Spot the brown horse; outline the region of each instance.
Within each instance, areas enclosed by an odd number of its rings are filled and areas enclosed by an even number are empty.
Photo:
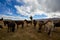
[[[3,23],[3,18],[1,18],[0,21],[0,26],[1,30],[3,28],[2,21]]]
[[[22,29],[24,25],[24,21],[15,21],[15,22],[17,25],[17,30],[20,24],[21,26],[22,24]]]
[[[10,22],[6,21],[2,21],[4,22],[4,26],[5,26]]]
[[[42,26],[44,25],[44,21],[39,21],[39,25],[38,32],[41,32]]]
[[[8,31],[9,32],[14,32],[15,30],[15,25],[14,21],[9,21],[8,25],[7,23]]]
[[[28,27],[28,24],[31,24],[32,26],[32,21],[30,20],[23,20],[26,21]],[[36,28],[37,21],[35,20],[33,20],[34,28]]]
[[[34,28],[36,28],[37,21],[35,20],[33,20]]]
[[[28,20],[24,20],[27,24],[27,28],[28,26],[29,23],[32,24],[32,21]]]

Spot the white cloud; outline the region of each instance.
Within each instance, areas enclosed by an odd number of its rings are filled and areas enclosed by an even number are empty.
[[[47,18],[51,18],[58,17],[60,16],[59,14],[60,12],[52,12],[52,10],[49,10],[51,9],[53,5],[51,5],[51,2],[53,1],[49,0],[22,0],[25,4],[21,6],[17,5],[15,5],[15,9],[16,8],[18,13],[23,15],[26,16],[30,16],[28,17],[32,16],[44,14],[48,16]],[[18,1],[21,2],[21,0],[17,0],[18,3]],[[50,4],[50,8],[49,7]],[[55,2],[54,1],[54,3],[55,3]],[[49,4],[49,5],[48,6],[48,4]]]
[[[41,15],[40,14],[45,12],[43,11],[41,6],[38,2],[37,0],[23,0],[23,2],[26,4],[22,6],[15,5],[15,7],[17,10],[17,12],[25,16],[33,16],[37,14]],[[22,2],[20,0],[16,0],[18,1]]]
[[[2,15],[3,19],[7,19],[14,20],[26,20],[24,19],[31,20],[23,17],[17,16],[13,16],[3,15],[3,17]]]
[[[39,0],[23,0],[23,1],[25,4],[21,6],[15,5],[16,10],[17,8],[17,13],[21,14],[25,16],[30,16],[28,17],[32,16],[44,14],[46,14],[46,13],[43,9],[43,8],[39,2],[37,1]],[[19,1],[21,0],[16,0]],[[44,0],[44,1],[45,1],[46,0]]]
[[[46,13],[37,7],[35,9],[31,6],[21,6],[15,5],[16,10],[17,8],[17,13],[21,14],[25,16],[29,16],[30,18],[30,16],[41,15],[43,12],[44,14]]]
[[[54,12],[52,15],[52,17],[56,18],[60,18],[60,12]]]

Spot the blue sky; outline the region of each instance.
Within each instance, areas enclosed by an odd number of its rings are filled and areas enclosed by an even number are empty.
[[[45,7],[41,6],[42,5],[38,3],[37,0],[32,0],[34,1],[30,0],[0,0],[0,17],[2,17],[6,19],[10,19],[8,18],[13,19],[29,19],[30,15],[31,17],[32,15],[33,19],[41,19],[48,18],[48,16],[51,17],[48,15],[47,14],[43,9]]]

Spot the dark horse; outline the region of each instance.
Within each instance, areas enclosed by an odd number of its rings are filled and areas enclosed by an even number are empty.
[[[41,32],[42,26],[45,25],[44,21],[39,21],[39,25],[38,32]]]
[[[4,19],[2,18],[0,20],[1,21]]]
[[[54,27],[60,27],[60,22],[56,22],[58,23],[54,23]]]
[[[1,24],[0,26],[1,30],[3,28]],[[3,21],[3,18],[1,18],[0,21]]]
[[[56,27],[60,27],[60,22],[56,22],[58,23],[54,23],[54,31]]]
[[[37,21],[35,20],[33,20],[34,28],[36,28]]]
[[[11,31],[9,32],[14,32],[15,30],[15,23],[13,21],[9,21],[8,25],[7,23],[8,28],[8,32]]]
[[[3,28],[1,24],[0,26],[1,30]]]
[[[24,20],[27,24],[27,28],[28,26],[29,22],[31,24],[33,23],[29,20]]]
[[[5,26],[10,22],[6,21],[2,21],[4,22],[4,26]]]
[[[17,28],[18,30],[18,26],[21,25],[22,25],[22,29],[24,25],[24,21],[15,21],[16,25],[17,23]]]

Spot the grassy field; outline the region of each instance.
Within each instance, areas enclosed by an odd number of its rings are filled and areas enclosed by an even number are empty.
[[[54,33],[53,31],[51,37],[50,38],[47,34],[47,32],[46,34],[43,30],[42,33],[38,33],[36,28],[35,30],[31,25],[28,27],[25,26],[23,30],[21,27],[21,26],[20,24],[18,31],[16,28],[15,32],[9,32],[8,34],[7,29],[7,27],[5,25],[3,29],[0,29],[0,40],[60,40],[60,28],[56,28]]]

